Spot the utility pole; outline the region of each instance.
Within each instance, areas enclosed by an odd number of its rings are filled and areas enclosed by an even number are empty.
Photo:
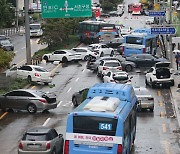
[[[169,45],[169,52],[170,56],[171,68],[172,66],[173,60],[172,47],[172,37],[170,34]],[[170,14],[169,18],[170,16],[169,23],[170,24],[172,24],[172,0],[170,0]]]
[[[18,0],[16,0],[16,32],[18,32],[18,28],[19,26],[18,22],[19,12],[19,7],[18,9],[19,3],[18,5]]]
[[[29,17],[29,13],[28,15],[29,9],[29,0],[24,0],[25,15],[25,30],[26,44],[26,64],[30,65],[31,63],[31,52],[30,37],[30,30]]]

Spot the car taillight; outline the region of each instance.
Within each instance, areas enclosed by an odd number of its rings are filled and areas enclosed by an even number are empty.
[[[122,67],[120,66],[116,69],[122,70]]]
[[[120,144],[118,144],[117,154],[122,154],[122,145]]]
[[[103,70],[107,70],[109,68],[107,67],[103,67]]]
[[[69,154],[69,140],[66,140],[65,143],[64,150],[64,154]]]
[[[148,100],[154,100],[154,98],[148,98]]]
[[[110,80],[110,82],[114,82],[114,80]]]
[[[19,145],[19,149],[23,149],[23,145],[20,141]]]
[[[37,73],[33,74],[37,77],[41,76]]]
[[[122,54],[124,54],[124,46],[121,47],[122,50]]]
[[[142,52],[145,53],[146,53],[146,48],[143,48]]]
[[[44,103],[48,102],[44,99],[39,99],[40,102]]]
[[[50,143],[46,143],[46,150],[47,150],[51,148]]]

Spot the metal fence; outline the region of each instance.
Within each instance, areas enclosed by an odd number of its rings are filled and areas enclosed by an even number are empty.
[[[20,27],[18,27],[18,29],[15,27],[11,28],[8,28],[0,29],[0,35],[12,36],[13,35],[20,32]]]

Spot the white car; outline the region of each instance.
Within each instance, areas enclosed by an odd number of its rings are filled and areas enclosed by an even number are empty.
[[[114,72],[111,71],[109,72],[105,75],[104,74],[103,81],[103,82],[107,82],[107,83],[111,82],[116,83],[120,83],[125,84],[123,83],[130,84],[131,84],[131,81],[129,77],[127,72],[124,71]]]
[[[39,37],[43,35],[43,31],[41,27],[41,24],[30,24],[30,37]]]
[[[98,52],[95,52],[89,48],[85,47],[79,47],[78,48],[74,48],[70,49],[81,54],[82,58],[82,60],[88,61],[89,60],[93,57],[98,58],[99,57],[97,53]]]
[[[82,58],[82,57],[81,53],[76,52],[72,50],[57,50],[53,52],[48,54],[44,54],[42,58],[43,59],[47,61],[47,62],[50,61],[60,61],[65,63],[73,60],[81,60]]]
[[[126,35],[131,34],[132,31],[130,27],[123,27],[120,29],[120,33],[122,36]]]
[[[89,49],[90,48],[94,51],[98,53],[100,57],[103,57],[105,55],[109,55],[113,56],[114,54],[114,49],[109,47],[105,44],[100,44],[102,43],[98,44],[93,44],[89,45]]]
[[[110,71],[115,72],[122,71],[122,67],[120,62],[116,60],[105,60],[101,61],[98,67],[97,72],[97,76],[103,78],[104,74],[105,75]]]
[[[154,99],[152,95],[151,95],[149,90],[147,88],[143,87],[135,87],[134,89],[138,102],[137,107],[138,111],[141,111],[143,109],[150,109],[151,112],[155,111],[154,110]]]
[[[170,62],[159,62],[155,64],[155,66],[150,68],[147,72],[145,77],[145,81],[146,85],[150,85],[152,88],[166,86],[171,87],[169,86],[174,86],[174,79],[173,79],[170,67]]]
[[[47,84],[51,82],[52,82],[52,77],[53,75],[48,71],[44,68],[40,66],[34,65],[25,65],[23,66],[19,67],[21,68],[17,68],[17,78],[27,79],[30,84],[32,81],[35,82],[44,82],[42,83]]]
[[[154,17],[148,17],[145,22],[146,22],[147,25],[153,24],[154,22]]]

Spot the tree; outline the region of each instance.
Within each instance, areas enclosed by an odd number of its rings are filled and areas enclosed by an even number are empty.
[[[71,18],[65,19],[67,18],[63,18],[61,19],[46,19],[42,27],[43,29],[43,36],[40,40],[40,43],[44,43],[48,44],[48,47],[58,46],[60,44],[64,41],[68,41],[69,35],[75,34],[79,25],[79,22],[84,20],[84,18]]]
[[[11,27],[13,22],[15,18],[15,10],[12,4],[7,2],[7,0],[0,0],[0,28]]]

